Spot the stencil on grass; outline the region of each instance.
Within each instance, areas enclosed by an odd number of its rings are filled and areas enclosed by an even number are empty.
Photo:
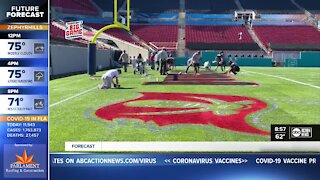
[[[166,126],[176,124],[186,124],[211,125],[228,130],[246,133],[264,135],[269,135],[269,132],[255,128],[245,121],[245,117],[251,113],[265,109],[267,104],[257,99],[241,96],[214,95],[208,94],[173,93],[165,93],[143,92],[141,97],[134,99],[106,106],[97,110],[96,115],[101,118],[111,121],[118,119],[135,119],[147,122],[152,121],[159,126]]]

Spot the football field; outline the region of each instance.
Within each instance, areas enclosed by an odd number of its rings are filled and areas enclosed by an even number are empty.
[[[121,74],[119,79],[122,89],[114,89],[102,90],[96,88],[101,82],[99,78],[104,72],[97,72],[97,80],[93,80],[86,74],[71,76],[50,81],[50,152],[63,152],[65,141],[205,141],[209,142],[218,141],[270,141],[270,124],[319,124],[320,108],[320,68],[275,68],[241,67],[241,72],[235,76],[230,75],[238,81],[258,83],[258,85],[168,85],[162,84],[142,85],[146,82],[162,82],[165,78],[156,71],[148,70],[148,76],[134,75],[131,68],[129,72]],[[184,72],[186,67],[177,67],[177,72]]]

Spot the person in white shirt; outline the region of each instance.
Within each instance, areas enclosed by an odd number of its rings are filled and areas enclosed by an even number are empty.
[[[168,57],[168,54],[165,48],[161,48],[163,49],[157,53],[157,57],[158,61],[160,64],[160,75],[165,75],[167,71],[166,68],[166,61]]]
[[[187,65],[186,73],[188,73],[189,68],[192,67],[193,67],[193,60],[191,57],[189,60],[188,58]]]
[[[119,80],[118,79],[120,73],[121,75],[121,70],[113,69],[112,70],[108,70],[101,78],[101,80],[104,82],[100,85],[98,85],[98,88],[101,89],[110,89],[112,87],[112,83],[114,88],[120,88]],[[115,79],[115,83],[114,81]]]
[[[204,67],[206,71],[210,71],[211,69],[210,61],[206,61],[204,64]]]
[[[158,56],[158,52],[155,52],[154,58],[155,66],[156,66],[156,70],[159,71],[160,65],[159,59]]]
[[[242,37],[243,33],[241,32],[238,33],[239,40],[242,40]]]
[[[198,51],[194,53],[192,57],[193,63],[194,68],[196,76],[197,75],[199,75],[200,71],[200,65],[201,53],[202,52]]]
[[[124,72],[127,72],[127,67],[129,63],[129,57],[125,50],[124,50],[120,57],[119,56],[119,60],[117,61],[121,62],[122,65],[124,69]]]

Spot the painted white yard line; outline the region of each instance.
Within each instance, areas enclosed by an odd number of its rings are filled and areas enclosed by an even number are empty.
[[[320,86],[318,86],[302,82],[287,78],[279,76],[267,74],[261,73],[250,71],[245,70],[245,72],[249,72],[250,73],[262,75],[276,78],[292,82],[299,84],[300,84],[311,87],[318,89],[320,89]]]
[[[50,105],[49,107],[53,107],[57,105],[61,104],[72,99],[76,98],[85,94],[95,89],[97,89],[97,87],[93,87],[95,88],[89,89],[80,93],[74,95],[62,100],[57,102]]]

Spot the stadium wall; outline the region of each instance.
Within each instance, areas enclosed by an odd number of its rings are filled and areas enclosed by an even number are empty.
[[[80,73],[85,73],[87,70],[87,63],[88,49],[86,48],[80,47],[76,47],[60,45],[50,45],[50,54],[51,58],[50,63],[50,75],[53,76],[59,76],[75,74]],[[113,51],[111,50],[97,50],[96,60],[97,70],[109,68],[111,67],[113,58]]]
[[[142,47],[125,42],[113,39],[109,38],[114,41],[121,50],[126,50],[126,52],[127,52],[129,56],[133,56],[137,57],[140,54],[145,58],[149,56],[149,54],[148,50]]]
[[[248,66],[265,67],[272,67],[272,59],[270,58],[265,58],[254,57],[250,58],[237,58],[236,62],[241,66]],[[217,51],[202,51],[201,56],[201,61],[200,65],[203,66],[204,62],[209,61],[211,62],[214,61],[218,53]],[[184,57],[185,58],[176,58],[175,61],[176,66],[186,66],[188,58]],[[227,57],[226,59],[228,61],[229,61]]]
[[[289,58],[285,60],[285,66],[288,67],[320,67],[320,52],[302,52],[300,53],[300,57],[299,59],[295,59]]]
[[[249,66],[266,67],[272,67],[272,59],[270,58],[238,58],[237,61],[238,65],[241,66]]]

